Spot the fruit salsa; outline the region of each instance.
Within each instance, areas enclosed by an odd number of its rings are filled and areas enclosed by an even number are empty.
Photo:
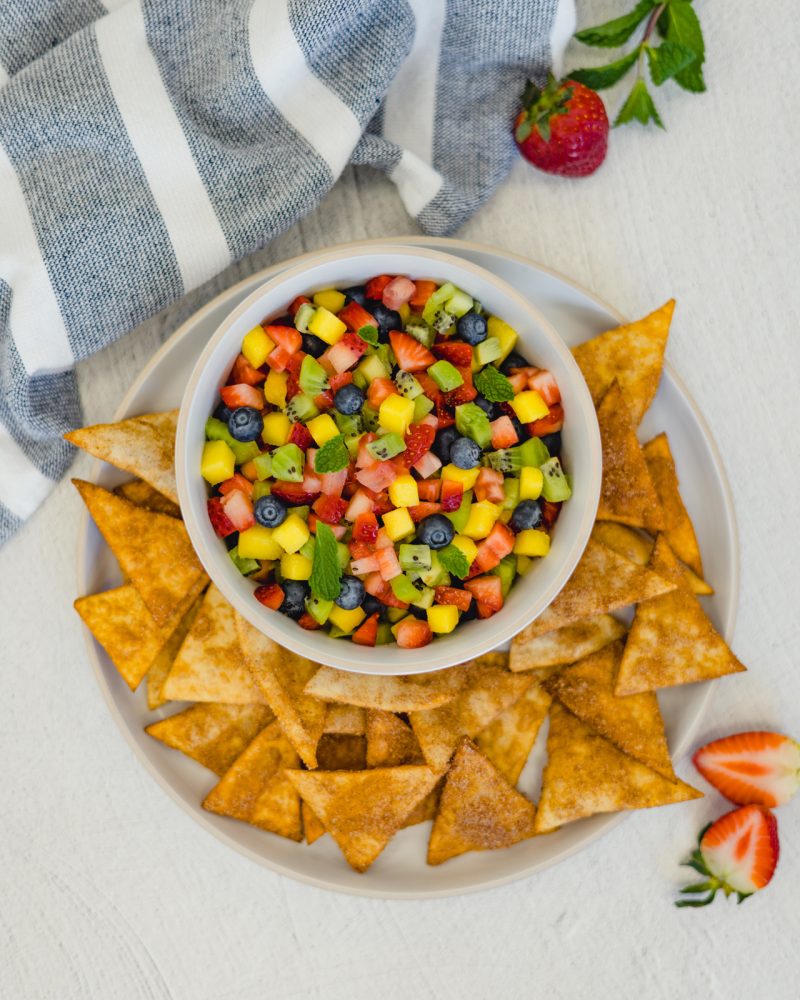
[[[238,570],[257,583],[254,599],[310,629],[327,628],[329,635],[369,646],[391,643],[414,649],[474,618],[487,618],[500,610],[517,574],[524,574],[550,550],[550,532],[572,488],[559,460],[564,416],[557,380],[516,352],[517,332],[454,284],[380,274],[358,287],[324,290],[294,299],[285,315],[256,326],[245,335],[217,409],[208,420],[200,473],[211,487],[207,515]]]

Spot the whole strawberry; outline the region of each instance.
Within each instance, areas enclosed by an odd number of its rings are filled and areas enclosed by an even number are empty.
[[[514,136],[521,152],[533,165],[544,171],[564,176],[578,177],[591,174],[600,166],[606,156],[609,130],[609,124],[603,102],[596,92],[576,81],[568,79],[558,82],[550,73],[547,85],[542,90],[529,81],[522,98],[523,108],[515,122]]]

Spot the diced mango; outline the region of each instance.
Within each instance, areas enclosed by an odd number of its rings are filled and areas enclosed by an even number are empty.
[[[400,508],[405,508],[414,506],[419,503],[419,494],[416,480],[410,475],[400,475],[389,486],[388,490],[390,499],[394,506]]]
[[[480,467],[468,470],[461,469],[453,464],[448,464],[441,469],[441,479],[458,483],[462,485],[465,492],[473,488],[480,472]]]
[[[288,377],[287,372],[281,372],[270,369],[264,384],[264,392],[267,402],[275,406],[283,408],[286,403],[286,396]]]
[[[411,312],[410,307],[407,303],[403,303],[397,311],[404,324],[409,318]]]
[[[260,368],[265,362],[267,357],[276,345],[268,336],[262,326],[258,325],[249,331],[242,340],[242,353],[253,368]]]
[[[319,306],[315,311],[308,323],[308,331],[312,333],[330,345],[336,344],[346,332],[346,324],[325,307]]]
[[[274,538],[274,530],[260,525],[255,525],[239,534],[238,543],[238,550],[240,557],[267,560],[277,559],[281,557],[282,551],[281,547]]]
[[[472,539],[463,534],[459,534],[454,537],[452,544],[462,552],[471,567],[477,555],[477,546]]]
[[[550,548],[550,540],[549,536],[546,532],[536,529],[526,529],[517,534],[513,550],[515,554],[519,556],[538,557],[546,556]]]
[[[510,402],[520,422],[527,423],[538,420],[548,415],[549,409],[540,394],[535,390],[528,390],[520,393]]]
[[[379,422],[385,431],[395,433],[404,436],[413,419],[414,413],[414,401],[403,397],[396,393],[392,393],[384,399],[379,408]]]
[[[339,435],[340,431],[333,419],[329,414],[323,413],[309,421],[306,426],[309,432],[317,444],[320,447],[328,441]]]
[[[530,557],[523,555],[516,555],[516,567],[518,575],[524,575],[528,573],[535,563]]]
[[[543,475],[540,469],[528,466],[524,466],[520,471],[519,482],[519,500],[532,499],[538,499],[541,494],[543,486]]]
[[[346,610],[335,605],[328,615],[328,621],[334,624],[344,632],[349,633],[359,626],[366,616],[364,610],[360,607],[350,610]]]
[[[285,552],[295,553],[303,546],[310,536],[310,532],[307,523],[298,514],[290,514],[283,523],[273,530],[273,538]]]
[[[279,446],[287,443],[291,430],[291,422],[285,414],[278,411],[265,414],[263,421],[262,439],[267,445]]]
[[[500,507],[488,501],[482,501],[472,504],[467,522],[462,533],[473,539],[482,539],[488,536],[499,516],[501,509]]]
[[[299,553],[286,553],[281,556],[281,562],[280,566],[282,578],[299,581],[309,580],[312,569],[312,560]]]
[[[415,530],[415,526],[407,508],[403,507],[386,512],[383,516],[383,524],[387,534],[392,541],[397,541],[412,534]]]
[[[313,295],[313,299],[314,305],[324,308],[333,313],[337,313],[343,308],[346,298],[343,293],[335,289],[327,289],[318,292]]]
[[[235,469],[235,458],[234,453],[227,443],[221,440],[207,441],[204,446],[201,461],[201,475],[210,485],[215,485],[233,476]]]
[[[252,482],[255,482],[259,477],[257,468],[254,462],[252,460],[243,464],[240,469],[243,476]]]
[[[488,317],[488,337],[497,339],[500,343],[502,351],[498,360],[503,360],[511,351],[517,342],[518,336],[517,332],[507,323],[495,316]]]
[[[432,632],[439,634],[446,634],[452,632],[458,624],[459,618],[458,608],[453,605],[435,605],[427,609],[427,617],[429,626]]]

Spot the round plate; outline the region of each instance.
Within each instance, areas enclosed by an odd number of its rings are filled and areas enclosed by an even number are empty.
[[[324,888],[383,898],[426,898],[482,890],[527,876],[572,854],[603,833],[624,814],[598,816],[570,824],[555,833],[525,841],[509,849],[468,854],[433,868],[425,863],[428,823],[402,830],[366,874],[352,872],[329,835],[309,847],[203,811],[200,804],[217,779],[209,770],[145,735],[144,726],[175,711],[181,705],[169,704],[154,712],[148,712],[144,684],[132,695],[104,652],[87,631],[87,648],[100,688],[122,732],[150,773],[182,808],[219,839],[251,859],[282,874]],[[731,495],[721,460],[706,423],[675,373],[666,365],[660,389],[640,428],[643,441],[663,430],[669,435],[685,502],[696,528],[708,580],[718,589],[703,604],[717,628],[729,640],[734,628],[739,582],[739,552]],[[624,321],[620,314],[587,291],[548,269],[502,251],[456,240],[419,238],[372,241],[441,249],[494,271],[530,299],[571,346]],[[252,275],[214,299],[179,328],[145,367],[120,405],[114,419],[176,407],[198,354],[223,318],[259,284],[314,253]],[[661,691],[659,697],[672,755],[678,757],[691,742],[711,693],[712,684],[698,684]],[[116,562],[86,513],[78,545],[78,593],[94,593],[119,584],[121,579]],[[545,725],[519,783],[521,790],[536,799],[544,756]],[[129,477],[109,466],[97,462],[95,480],[110,489]],[[369,240],[348,247],[371,245]]]

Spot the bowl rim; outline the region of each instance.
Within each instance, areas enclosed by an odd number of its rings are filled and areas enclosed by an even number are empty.
[[[594,405],[587,384],[569,348],[551,322],[527,299],[510,284],[479,265],[439,250],[399,245],[388,240],[366,246],[342,246],[305,258],[259,285],[221,321],[200,354],[182,395],[176,437],[175,463],[179,500],[184,520],[195,551],[213,583],[240,614],[258,630],[286,648],[313,661],[355,673],[393,675],[420,674],[446,668],[497,648],[534,620],[550,605],[572,574],[588,542],[599,502],[602,471],[601,443]],[[559,568],[548,586],[513,617],[503,617],[503,610],[485,622],[480,638],[476,634],[467,654],[456,651],[448,636],[437,637],[437,641],[419,649],[402,649],[402,662],[387,664],[387,657],[377,653],[378,647],[360,647],[330,639],[325,632],[324,649],[318,647],[317,633],[295,628],[284,633],[273,627],[265,610],[253,599],[246,599],[239,589],[214,570],[218,540],[196,510],[192,498],[193,473],[187,453],[191,405],[198,384],[222,342],[245,313],[270,293],[321,265],[373,258],[384,255],[409,258],[409,273],[413,273],[412,261],[421,259],[448,269],[470,273],[495,287],[499,295],[514,301],[517,307],[530,316],[532,326],[559,355],[570,376],[572,389],[587,432],[588,459],[581,471],[586,492],[585,507]],[[389,657],[391,661],[397,649],[391,645]]]

